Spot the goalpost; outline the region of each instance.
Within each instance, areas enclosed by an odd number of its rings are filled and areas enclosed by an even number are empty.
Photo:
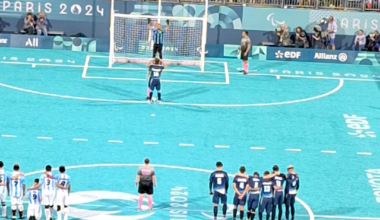
[[[169,20],[169,30],[164,33],[163,47],[162,52],[164,61],[169,65],[176,65],[199,66],[202,72],[204,72],[205,62],[207,32],[208,0],[205,0],[205,9],[203,17],[183,17],[161,16],[162,4],[161,0],[158,1],[158,12],[157,16],[150,15],[130,14],[125,14],[115,13],[114,4],[115,0],[111,0],[110,38],[109,67],[116,63],[145,63],[153,57],[153,51],[152,32],[148,27],[148,20],[151,21],[150,25],[154,22],[160,23],[164,31]]]

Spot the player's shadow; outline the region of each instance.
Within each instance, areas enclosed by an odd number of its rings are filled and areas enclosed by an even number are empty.
[[[132,100],[138,101],[145,100],[145,98],[143,94],[134,92],[135,91],[122,89],[119,87],[117,87],[109,85],[104,85],[96,83],[88,83],[87,86],[93,89],[104,91],[113,94],[118,95],[123,97],[127,97]]]
[[[208,89],[204,87],[197,87],[199,88],[189,89],[184,89],[171,92],[167,93],[168,94],[163,94],[163,98],[165,95],[165,102],[172,102],[179,99],[192,96],[197,95],[203,94],[209,92],[209,89]]]

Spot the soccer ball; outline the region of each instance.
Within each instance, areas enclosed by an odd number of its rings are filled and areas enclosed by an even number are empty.
[[[156,102],[156,98],[154,97],[153,96],[151,100],[153,101],[151,102]]]

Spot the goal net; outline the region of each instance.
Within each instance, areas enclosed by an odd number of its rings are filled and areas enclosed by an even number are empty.
[[[203,72],[204,70],[205,50],[207,26],[207,11],[204,17],[185,17],[157,16],[130,14],[118,14],[111,11],[110,48],[109,65],[111,68],[114,63],[145,63],[153,57],[153,34],[149,27],[156,22],[160,24],[163,31],[163,46],[162,50],[163,60],[169,65],[184,65],[199,66]],[[167,26],[167,21],[169,21],[169,26],[167,31],[165,30]],[[158,57],[158,53],[155,55]]]

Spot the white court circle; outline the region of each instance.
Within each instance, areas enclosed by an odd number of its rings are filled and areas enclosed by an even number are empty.
[[[291,104],[305,102],[314,100],[329,96],[333,94],[342,88],[344,83],[344,79],[339,79],[339,83],[337,87],[330,91],[326,93],[320,95],[302,99],[296,100],[287,101],[279,102],[265,103],[243,104],[207,104],[185,103],[161,102],[160,105],[179,106],[207,107],[231,107],[254,107],[271,106]],[[38,95],[70,99],[101,102],[112,102],[116,103],[135,104],[147,104],[146,101],[122,100],[95,98],[81,97],[65,95],[54,94],[42,92],[21,88],[6,84],[0,83],[0,86],[7,88]]]
[[[71,169],[85,168],[100,167],[139,167],[143,165],[141,164],[90,164],[92,165],[88,165],[68,166],[67,165],[66,170]],[[210,170],[195,168],[188,167],[174,166],[155,164],[153,164],[150,166],[155,167],[172,169],[176,169],[185,170],[200,172],[211,173],[214,171]],[[300,203],[306,210],[308,212],[309,218],[311,220],[315,220],[315,216],[310,207],[303,201],[297,197],[296,196],[296,201]],[[35,171],[27,173],[25,173],[25,176],[28,176],[37,174],[45,172],[45,170],[38,170],[40,171]],[[231,174],[227,174],[231,177],[235,177]],[[52,170],[59,170],[56,168]]]

